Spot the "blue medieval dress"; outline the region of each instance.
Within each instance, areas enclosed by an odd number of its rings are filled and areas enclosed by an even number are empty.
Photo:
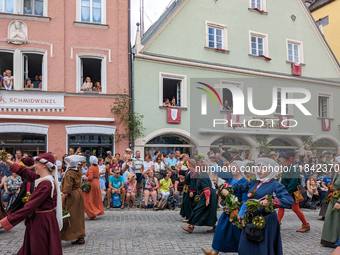
[[[242,230],[240,238],[238,253],[241,255],[247,255],[251,254],[262,255],[283,255],[282,243],[280,230],[280,226],[278,220],[277,214],[275,211],[271,213],[266,213],[264,209],[254,212],[254,216],[263,214],[265,221],[264,240],[260,242],[252,241],[247,239],[246,234],[244,229]],[[269,182],[265,183],[258,187],[258,180],[254,180],[249,182],[243,183],[237,183],[233,185],[234,193],[249,193],[255,189],[256,193],[253,199],[263,199],[267,195],[272,195],[275,200],[275,207],[286,208],[290,208],[293,204],[294,201],[292,196],[286,191],[285,186],[281,184],[274,180]],[[241,207],[247,207],[244,203]],[[251,222],[253,218],[249,218],[249,222]],[[240,212],[245,211],[241,209]]]
[[[221,252],[225,253],[230,252],[237,252],[239,244],[241,233],[241,229],[232,224],[229,220],[229,215],[227,212],[223,212],[220,217],[215,231],[213,240],[212,247],[216,252]],[[248,198],[247,193],[233,193],[238,199],[240,203],[247,201]],[[245,178],[239,180],[231,178],[226,180],[228,184],[232,185],[236,183],[241,184],[248,182]]]

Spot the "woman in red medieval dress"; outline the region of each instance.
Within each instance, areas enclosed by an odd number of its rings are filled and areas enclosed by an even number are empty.
[[[57,169],[54,165],[54,159],[52,155],[48,153],[44,153],[33,159],[36,161],[35,168],[36,172],[31,171],[25,167],[5,159],[3,160],[10,165],[10,171],[19,175],[23,178],[27,180],[35,183],[35,188],[31,196],[22,209],[15,212],[4,218],[0,222],[0,227],[8,231],[25,219],[26,228],[23,245],[17,254],[22,255],[46,254],[53,255],[62,255],[62,249],[60,231],[62,228],[62,211],[61,196],[58,183]]]

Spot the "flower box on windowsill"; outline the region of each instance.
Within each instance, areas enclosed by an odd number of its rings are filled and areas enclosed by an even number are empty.
[[[223,49],[214,48],[208,47],[203,47],[207,50],[211,50],[217,52],[229,54],[231,52],[229,50]]]
[[[268,62],[272,60],[272,59],[263,55],[257,55],[249,54],[247,55],[255,58],[258,58],[268,61]]]
[[[248,8],[248,10],[254,12],[264,15],[268,15],[268,12],[263,11],[265,10],[260,10],[257,8]]]

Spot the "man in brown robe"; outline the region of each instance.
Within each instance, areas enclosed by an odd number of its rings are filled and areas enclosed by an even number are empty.
[[[66,162],[68,166],[68,170],[66,172],[62,181],[62,190],[63,194],[62,198],[63,206],[63,210],[67,211],[71,216],[64,219],[63,229],[61,231],[61,239],[66,241],[77,240],[71,243],[74,244],[85,244],[85,225],[84,204],[83,195],[80,189],[82,176],[81,172],[77,165],[86,160],[84,156],[74,155],[65,158],[65,162]]]

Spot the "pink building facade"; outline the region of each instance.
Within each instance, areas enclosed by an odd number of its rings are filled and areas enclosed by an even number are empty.
[[[67,153],[69,147],[81,147],[83,151],[87,149],[97,156],[105,156],[107,150],[123,153],[128,145],[128,141],[115,144],[114,139],[118,121],[111,112],[111,107],[117,94],[124,90],[129,91],[129,57],[128,1],[124,0],[111,1],[107,0],[84,0],[62,1],[38,0],[2,0],[0,8],[0,75],[1,86],[0,95],[0,148],[13,153],[16,149],[20,149],[32,156],[47,151],[57,152],[60,156]],[[84,83],[88,76],[88,82]],[[98,89],[92,89],[96,85]]]

